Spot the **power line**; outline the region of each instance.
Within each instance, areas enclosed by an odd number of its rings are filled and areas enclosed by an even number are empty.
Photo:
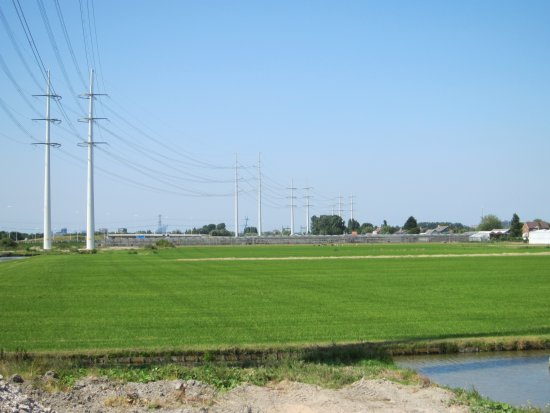
[[[65,40],[66,41],[73,64],[84,87],[86,87],[86,82],[83,75],[79,65],[78,64],[74,50],[72,46],[63,15],[61,8],[59,4],[59,0],[54,0],[56,8],[57,15],[61,25]]]
[[[9,69],[0,53],[0,65],[2,69],[17,91],[23,100],[36,115],[40,115],[38,111],[30,101],[27,97]]]
[[[32,52],[35,58],[36,62],[39,67],[41,71],[42,76],[46,79],[46,69],[39,52],[33,37],[21,6],[19,0],[11,0],[14,6],[20,22]]]
[[[17,54],[29,75],[34,82],[38,89],[41,87],[40,82],[36,79],[25,58],[23,55],[20,47],[16,40],[12,30],[0,6],[0,18],[7,33]]]
[[[77,107],[80,107],[80,103],[77,98],[77,95],[74,89],[67,72],[64,64],[53,32],[51,27],[47,13],[42,0],[37,0],[37,2],[43,22],[47,32],[50,43],[54,52],[55,56],[71,95],[75,100]]]
[[[85,56],[87,65],[87,69],[90,70],[91,68],[88,56],[88,50],[85,31],[85,27],[83,11],[82,0],[79,0],[80,15],[82,31],[83,41],[84,42]]]

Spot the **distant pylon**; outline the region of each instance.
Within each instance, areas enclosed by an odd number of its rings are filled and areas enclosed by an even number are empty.
[[[238,210],[239,206],[238,197],[239,188],[238,183],[238,156],[239,155],[235,154],[235,184],[234,205],[234,212],[235,232],[234,236],[237,237],[239,236],[239,230],[238,217],[239,215]]]
[[[88,123],[88,138],[87,142],[79,143],[79,146],[87,146],[88,150],[88,166],[87,170],[88,174],[87,185],[87,224],[86,247],[87,250],[91,250],[95,248],[95,230],[94,207],[94,194],[93,161],[93,147],[99,144],[103,144],[106,142],[97,142],[93,140],[93,127],[94,121],[106,119],[107,118],[95,118],[93,115],[93,103],[95,96],[102,96],[106,94],[98,94],[93,92],[93,83],[94,71],[93,68],[90,72],[90,92],[79,96],[82,98],[89,99],[89,113],[87,118],[78,119],[79,121]]]
[[[295,209],[294,201],[296,198],[294,195],[294,190],[298,189],[296,188],[295,188],[292,179],[291,182],[291,186],[287,188],[291,191],[291,194],[289,198],[290,200],[290,211],[291,215],[290,230],[290,235],[293,236],[294,234],[294,207]]]
[[[61,99],[61,97],[51,93],[51,85],[50,70],[47,73],[47,79],[46,94],[42,95],[33,95],[36,96],[46,97],[46,117],[42,119],[32,119],[35,120],[41,120],[46,122],[45,141],[44,143],[37,143],[45,146],[45,162],[44,185],[44,206],[43,210],[44,220],[43,250],[50,250],[52,247],[51,212],[51,199],[50,170],[50,147],[59,147],[60,143],[54,143],[50,142],[50,123],[60,123],[62,120],[51,118],[50,115],[50,102],[51,98],[57,99]]]
[[[258,154],[258,229],[257,227],[258,236],[262,236],[262,185],[261,164],[261,154]]]
[[[311,196],[308,192],[313,188],[311,187],[305,187],[307,188],[302,188],[306,191],[306,195],[304,197],[306,200],[306,235],[310,234],[310,207],[312,206],[310,203]]]

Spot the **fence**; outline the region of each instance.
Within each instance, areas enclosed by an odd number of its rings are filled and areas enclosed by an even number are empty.
[[[323,236],[312,235],[290,236],[244,236],[240,237],[202,236],[180,236],[168,234],[164,236],[154,235],[119,234],[108,234],[106,239],[98,242],[99,246],[116,247],[137,247],[151,245],[162,239],[166,240],[178,246],[234,245],[316,245],[349,244],[392,243],[455,243],[469,242],[469,235],[461,234],[415,235],[404,234],[382,235],[345,235]]]

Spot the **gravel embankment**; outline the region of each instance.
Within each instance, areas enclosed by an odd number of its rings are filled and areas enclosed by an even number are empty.
[[[0,374],[0,413],[17,413],[21,412],[28,413],[55,413],[55,411],[48,407],[45,407],[38,403],[22,391],[20,383],[23,383],[22,377],[15,375],[8,381],[3,378]]]
[[[88,377],[77,381],[69,391],[50,392],[28,383],[16,383],[21,380],[0,380],[0,413],[141,413],[149,412],[176,413],[330,413],[338,412],[357,413],[368,411],[383,413],[439,413],[443,412],[466,413],[469,408],[452,403],[453,393],[430,385],[405,386],[385,380],[362,380],[341,389],[327,389],[307,384],[285,381],[278,383],[271,383],[263,388],[245,383],[226,393],[220,393],[211,386],[194,380],[159,381],[147,383],[123,383],[101,378]],[[56,380],[53,373],[42,380]]]

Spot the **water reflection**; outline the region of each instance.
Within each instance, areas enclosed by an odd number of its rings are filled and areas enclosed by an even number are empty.
[[[0,257],[0,262],[14,260],[23,259],[28,257],[20,256],[11,256],[9,257]]]
[[[439,384],[467,389],[475,388],[480,393],[492,399],[509,403],[517,406],[529,404],[543,408],[550,408],[550,378],[549,359],[550,351],[533,351],[531,352],[507,352],[420,356],[404,357],[396,357],[395,361],[399,366],[414,369]]]

